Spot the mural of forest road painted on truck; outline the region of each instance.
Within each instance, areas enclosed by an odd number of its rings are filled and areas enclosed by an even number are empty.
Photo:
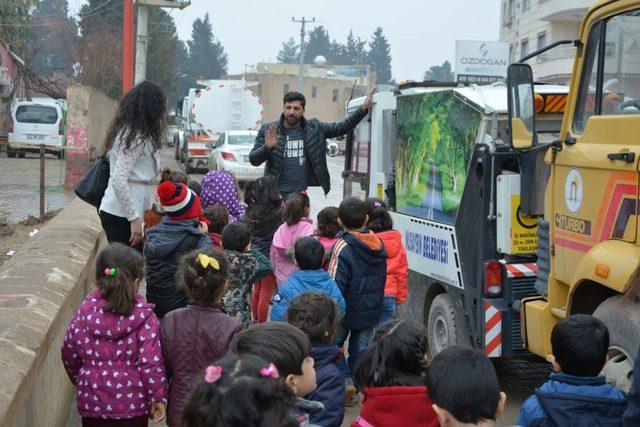
[[[396,120],[397,126],[396,191],[398,211],[402,213],[432,220],[454,224],[465,184],[469,158],[473,149],[482,114],[457,96],[453,90],[424,94],[400,97],[397,102]]]

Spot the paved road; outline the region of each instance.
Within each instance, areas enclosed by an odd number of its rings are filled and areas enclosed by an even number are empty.
[[[533,393],[534,389],[544,382],[549,373],[549,364],[538,358],[533,357],[521,359],[494,359],[494,365],[498,373],[502,389],[507,393],[508,397],[506,412],[500,421],[500,425],[507,426],[515,424],[520,407],[526,398]],[[327,206],[338,206],[342,199],[343,187],[341,174],[344,163],[344,156],[334,158],[328,157],[328,166],[332,181],[332,189],[329,195],[325,197],[321,188],[315,187],[308,189],[312,206],[312,216],[314,220],[321,209]],[[425,207],[429,207],[431,211],[436,210],[442,210],[442,186],[440,174],[437,166],[432,166],[429,172],[428,191],[424,201]],[[357,408],[348,408],[344,426],[349,426],[348,421],[355,419],[359,413]],[[178,166],[171,153],[162,157],[168,167],[174,167]],[[190,177],[197,180],[201,179],[202,175],[194,174]]]
[[[540,359],[534,357],[522,359],[494,359],[494,365],[499,376],[502,390],[506,392],[508,397],[506,412],[499,421],[499,425],[504,426],[514,425],[519,412],[519,408],[527,397],[533,393],[534,389],[544,382],[549,373],[549,365]],[[312,205],[312,216],[315,220],[317,212],[326,206],[338,206],[342,198],[342,183],[341,172],[343,168],[344,157],[328,158],[329,171],[332,178],[332,190],[329,196],[325,197],[321,189],[312,187],[309,191]],[[359,415],[359,408],[347,408],[343,427],[347,426]],[[179,167],[175,161],[170,150],[166,150],[162,155],[165,166],[174,168]],[[74,406],[70,411],[71,416],[66,427],[79,427],[79,421]],[[192,174],[191,178],[199,181],[203,176],[200,174]]]

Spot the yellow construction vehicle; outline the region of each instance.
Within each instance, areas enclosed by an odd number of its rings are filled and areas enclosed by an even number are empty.
[[[640,146],[640,0],[600,0],[593,5],[582,22],[579,39],[571,42],[577,47],[572,79],[559,140],[546,144],[538,142],[535,126],[536,97],[531,68],[523,62],[509,66],[507,83],[512,147],[523,152],[547,150],[545,160],[551,169],[544,199],[545,225],[539,227],[538,274],[540,296],[525,298],[521,309],[522,330],[526,348],[544,358],[551,354],[550,335],[554,325],[567,316],[578,313],[592,314],[605,321],[610,333],[609,361],[603,372],[617,388],[628,389],[634,359],[640,347],[640,300],[633,284],[640,278],[633,274],[640,264],[640,243],[638,223],[638,194]]]

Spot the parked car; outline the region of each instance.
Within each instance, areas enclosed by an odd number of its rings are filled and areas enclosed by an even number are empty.
[[[39,152],[41,143],[47,147],[47,152],[52,152],[60,158],[64,152],[58,148],[65,146],[65,113],[61,105],[53,99],[49,100],[44,99],[35,101],[18,101],[12,108],[9,123],[7,153],[8,157],[24,157],[26,152]]]
[[[250,164],[249,159],[249,154],[254,144],[257,135],[257,131],[241,130],[223,132],[216,143],[211,144],[214,149],[209,156],[208,165],[209,170],[227,171],[233,174],[239,182],[246,182],[253,181],[264,175],[264,164],[260,166],[256,167]]]
[[[182,125],[182,117],[173,114],[169,116],[168,123],[165,133],[165,141],[164,141],[167,145],[171,146],[175,143],[177,134],[180,129],[181,129]]]

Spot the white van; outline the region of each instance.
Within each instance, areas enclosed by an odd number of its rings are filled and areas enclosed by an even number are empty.
[[[15,103],[12,109],[9,124],[7,153],[9,157],[24,157],[26,152],[39,152],[39,147],[42,143],[47,147],[62,147],[65,143],[65,114],[59,103],[53,100],[22,101]],[[46,152],[51,152],[59,157],[63,156],[61,150],[50,149]]]

